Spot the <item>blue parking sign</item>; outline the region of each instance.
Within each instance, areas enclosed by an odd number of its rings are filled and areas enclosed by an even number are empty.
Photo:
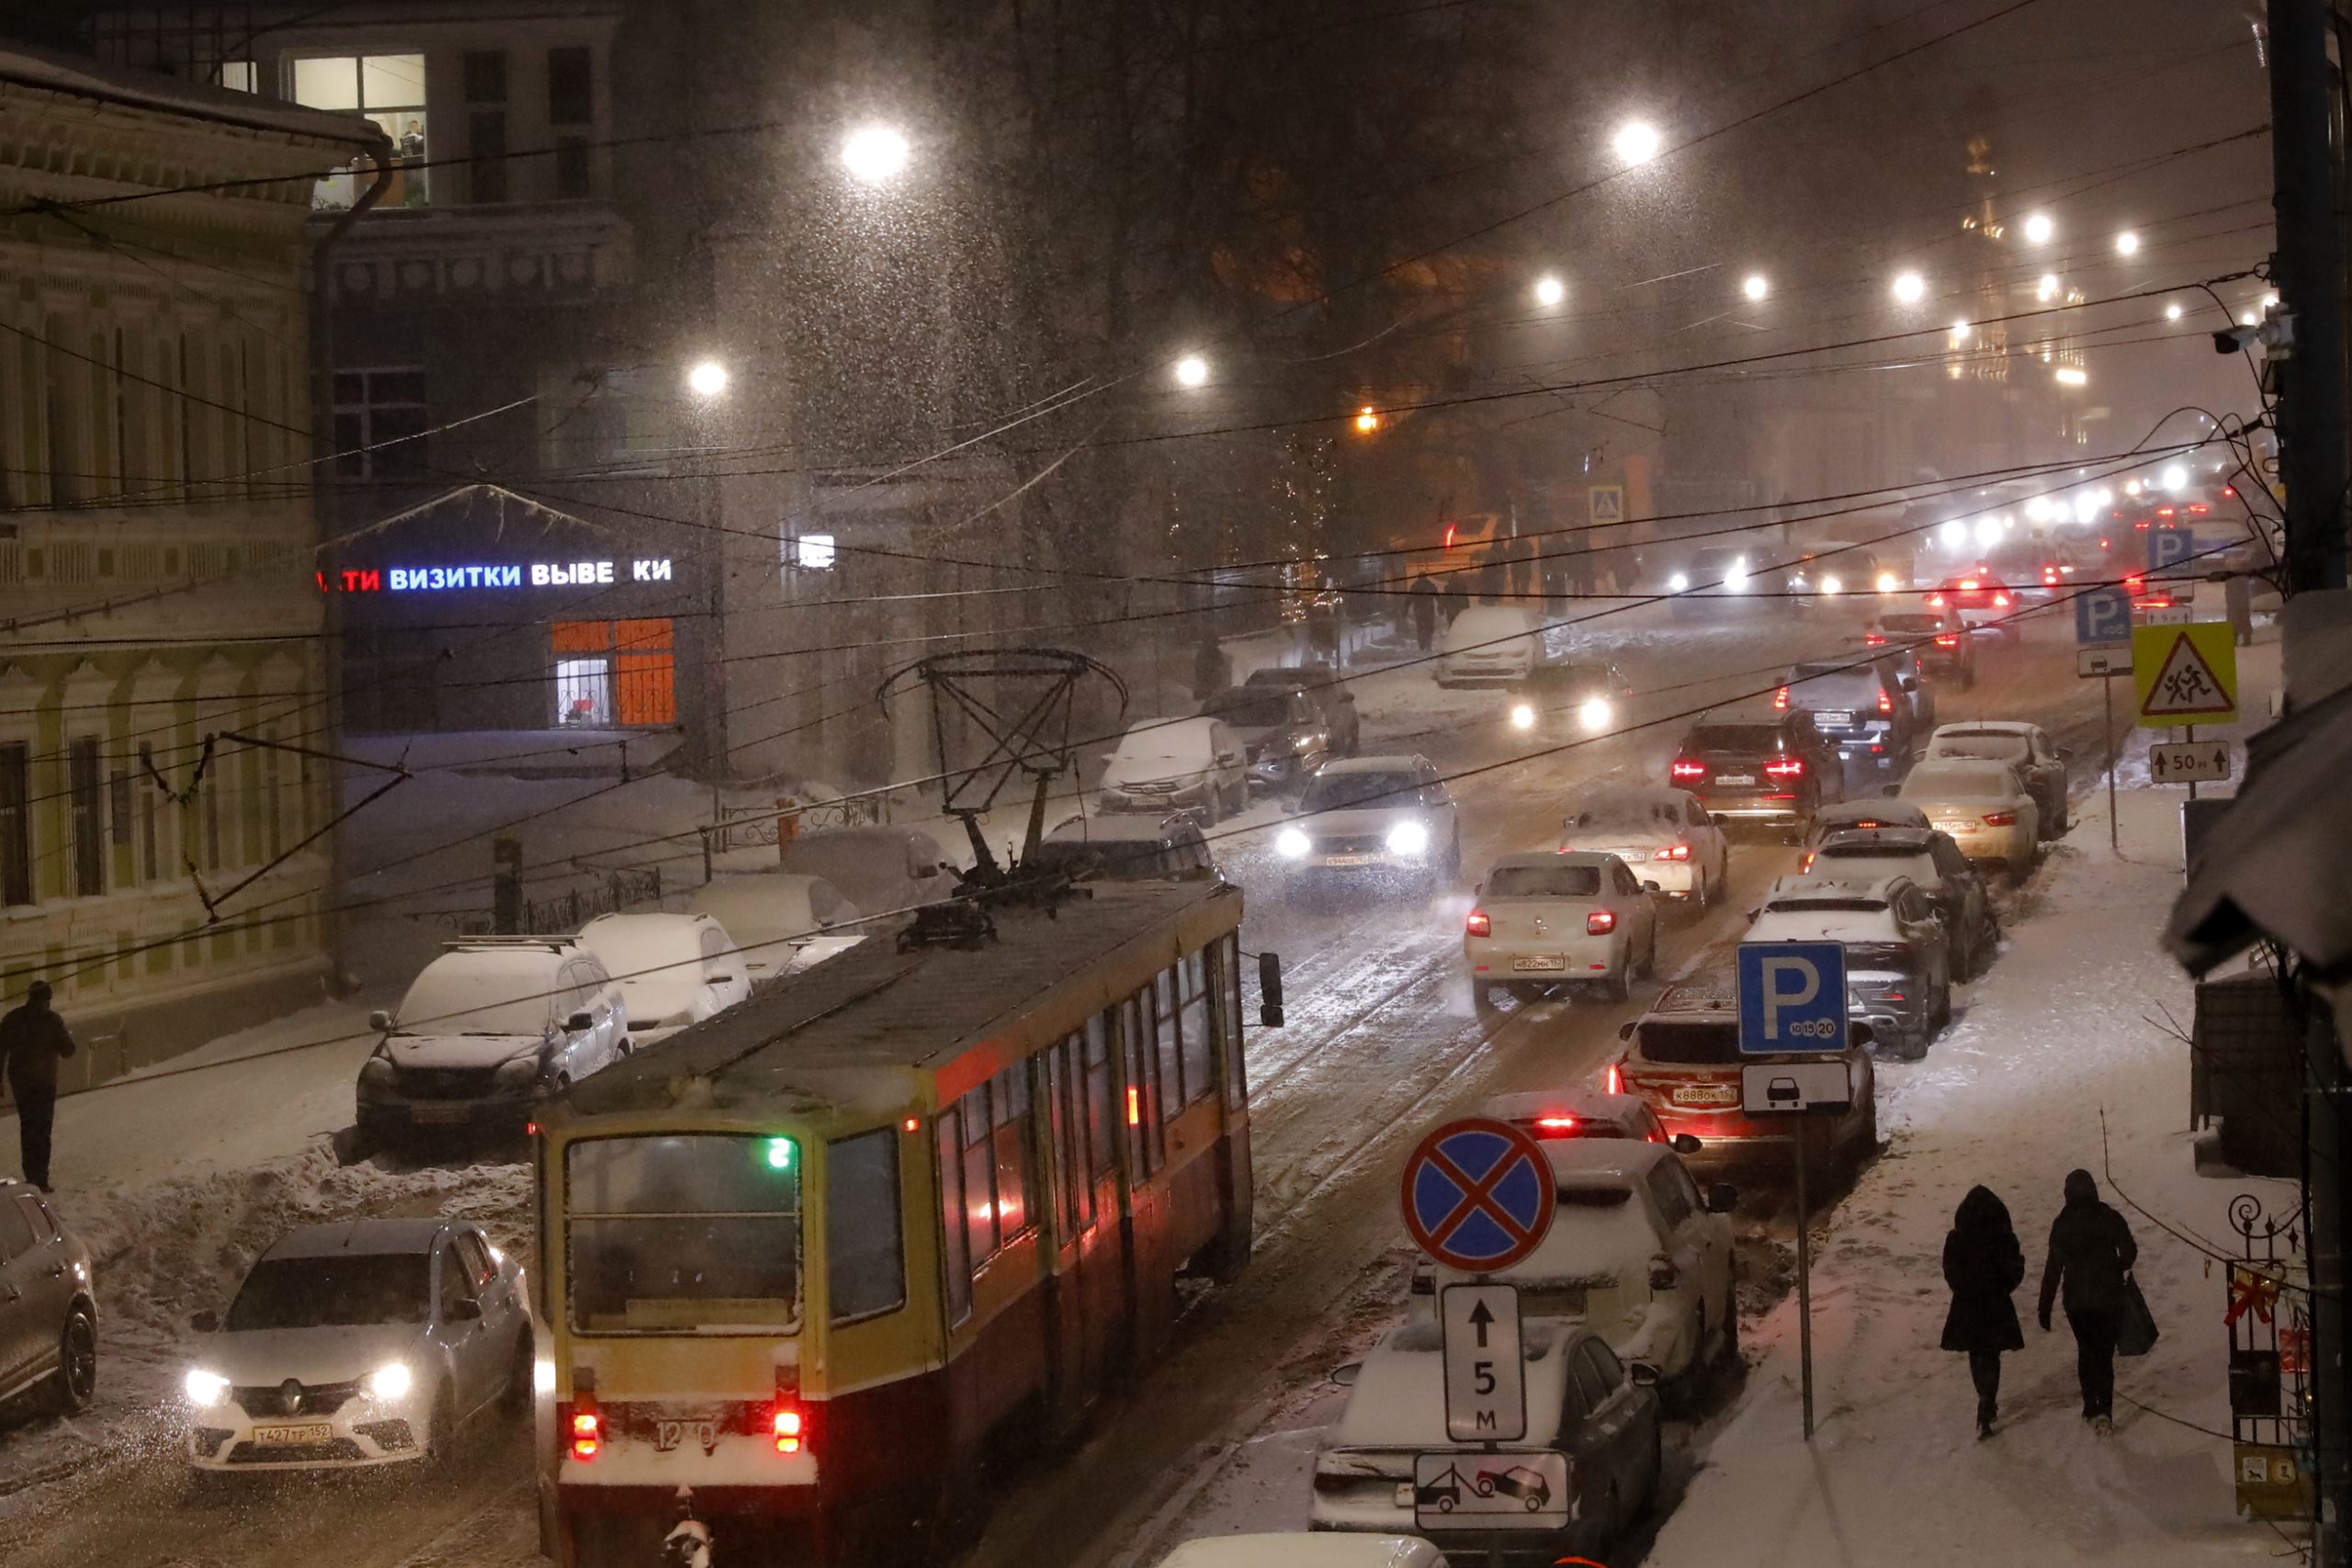
[[[1848,1042],[1848,1000],[1843,944],[1826,942],[1747,942],[1736,949],[1740,1051],[1745,1055],[1842,1052]]]
[[[2075,599],[2076,637],[2078,644],[2087,646],[2129,643],[2133,625],[2130,596],[2122,587],[2110,585],[2082,591]]]
[[[2151,572],[2160,572],[2178,563],[2188,560],[2193,553],[2193,534],[2189,528],[2181,526],[2154,526],[2148,532],[2148,565]]]

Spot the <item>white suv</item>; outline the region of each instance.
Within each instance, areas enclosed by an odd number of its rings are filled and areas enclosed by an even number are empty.
[[[384,1037],[357,1077],[357,1122],[363,1143],[392,1141],[411,1133],[463,1129],[521,1132],[537,1102],[627,1055],[631,1048],[624,994],[595,955],[569,936],[480,938],[452,942],[416,976],[397,1011],[371,1014],[370,1023]]]

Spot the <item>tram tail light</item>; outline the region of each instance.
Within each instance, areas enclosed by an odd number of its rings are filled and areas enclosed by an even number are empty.
[[[804,1417],[797,1408],[781,1404],[773,1411],[772,1428],[775,1450],[781,1454],[793,1454],[801,1452],[805,1432]]]
[[[566,1427],[571,1455],[575,1460],[585,1461],[594,1459],[601,1450],[603,1436],[601,1415],[592,1404],[572,1407]]]

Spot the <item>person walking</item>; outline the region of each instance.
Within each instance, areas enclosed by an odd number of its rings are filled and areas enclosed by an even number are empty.
[[[1943,1350],[1966,1353],[1977,1400],[1978,1438],[1990,1438],[1996,1420],[2002,1352],[2023,1349],[2024,1337],[2010,1296],[2025,1277],[2024,1258],[2006,1204],[1986,1187],[1973,1186],[1959,1204],[1943,1248],[1942,1273],[1953,1294],[1940,1341]]]
[[[2077,1347],[2077,1371],[2085,1417],[2101,1437],[2112,1433],[2113,1360],[2126,1307],[2127,1276],[2136,1259],[2137,1246],[2122,1215],[2099,1199],[2095,1179],[2079,1168],[2064,1178],[2064,1207],[2052,1224],[2039,1303],[2039,1323],[2045,1332],[2051,1331],[2052,1305],[2061,1300]]]
[[[1438,613],[1438,591],[1432,580],[1426,574],[1416,578],[1408,595],[1409,618],[1413,636],[1419,652],[1426,654],[1432,646]]]
[[[46,981],[36,981],[29,987],[25,1002],[0,1018],[0,1060],[17,1109],[24,1179],[45,1192],[51,1191],[50,1167],[59,1061],[74,1055],[76,1047],[62,1018],[51,1008],[51,987]]]

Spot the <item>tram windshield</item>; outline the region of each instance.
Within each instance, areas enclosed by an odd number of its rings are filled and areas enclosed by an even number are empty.
[[[611,1334],[771,1334],[797,1330],[800,1316],[801,1155],[797,1141],[781,1135],[673,1134],[589,1139],[571,1144],[564,1157],[568,1320],[577,1332]]]

